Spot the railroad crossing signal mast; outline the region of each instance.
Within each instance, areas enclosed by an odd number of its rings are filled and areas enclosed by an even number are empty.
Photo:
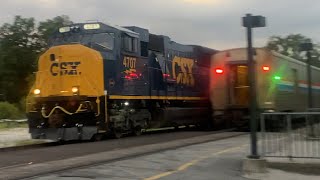
[[[309,52],[313,50],[313,44],[311,43],[303,43],[300,45],[300,49],[303,51],[306,51],[307,59],[307,71],[308,87],[308,108],[313,108],[312,90],[312,84],[311,67],[311,52]]]
[[[256,113],[257,109],[256,92],[256,84],[255,67],[255,63],[253,59],[252,37],[252,28],[263,27],[265,27],[266,23],[265,22],[265,17],[261,16],[253,16],[250,14],[246,14],[246,16],[242,18],[243,24],[243,26],[247,28],[247,41],[248,45],[247,52],[248,63],[249,79],[249,90],[250,98],[249,96],[250,108],[250,120],[251,142],[251,153],[248,157],[250,158],[257,159],[259,158],[257,151],[257,117]]]

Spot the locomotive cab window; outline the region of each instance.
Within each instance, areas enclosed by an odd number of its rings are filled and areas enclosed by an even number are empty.
[[[126,51],[135,53],[138,52],[138,40],[137,38],[126,35],[125,34],[122,38],[122,49]]]
[[[114,34],[112,33],[101,33],[99,34],[93,34],[90,41],[99,46],[100,46],[105,49],[112,50],[113,50],[114,46]]]
[[[55,37],[50,40],[50,44],[53,45],[59,45],[73,43],[80,43],[84,45],[89,46],[90,48],[98,46],[101,50],[101,48],[104,50],[113,50],[114,48],[114,46],[115,38],[114,33],[103,32],[105,33],[86,33],[82,34],[74,33],[64,34],[60,36]]]

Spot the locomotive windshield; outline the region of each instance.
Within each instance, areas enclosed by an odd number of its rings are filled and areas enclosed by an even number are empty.
[[[106,33],[108,32],[100,33],[76,33],[70,32],[68,33],[61,33],[61,34],[54,37],[50,40],[50,44],[51,46],[56,45],[70,44],[79,43],[89,47],[99,46],[101,48],[105,50],[113,50],[114,46],[114,33]]]
[[[92,36],[86,37],[84,37],[82,41],[85,42],[90,42],[100,46],[103,48],[111,50],[113,50],[114,44],[114,34],[112,33],[101,33],[99,34],[92,34]],[[87,38],[89,39],[84,39]]]

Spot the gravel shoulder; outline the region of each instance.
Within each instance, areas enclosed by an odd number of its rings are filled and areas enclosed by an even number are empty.
[[[46,142],[43,140],[35,140],[31,139],[30,135],[28,132],[28,128],[8,128],[6,129],[0,129],[0,148],[3,148],[16,146],[20,146],[32,144],[36,144]]]

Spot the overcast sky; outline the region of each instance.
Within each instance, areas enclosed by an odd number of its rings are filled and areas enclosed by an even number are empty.
[[[150,32],[170,36],[172,40],[182,43],[202,45],[217,49],[223,49],[241,47],[246,45],[245,30],[241,25],[241,17],[248,13],[263,15],[267,17],[267,27],[254,29],[254,46],[264,46],[268,38],[273,35],[286,35],[292,33],[300,33],[309,37],[318,43],[320,40],[320,1],[318,0],[2,0],[0,8],[0,24],[7,22],[12,23],[14,15],[21,15],[24,17],[33,17],[39,21],[54,17],[60,15],[67,15],[75,22],[86,22],[89,20],[95,20],[123,26],[132,25],[148,28]]]

